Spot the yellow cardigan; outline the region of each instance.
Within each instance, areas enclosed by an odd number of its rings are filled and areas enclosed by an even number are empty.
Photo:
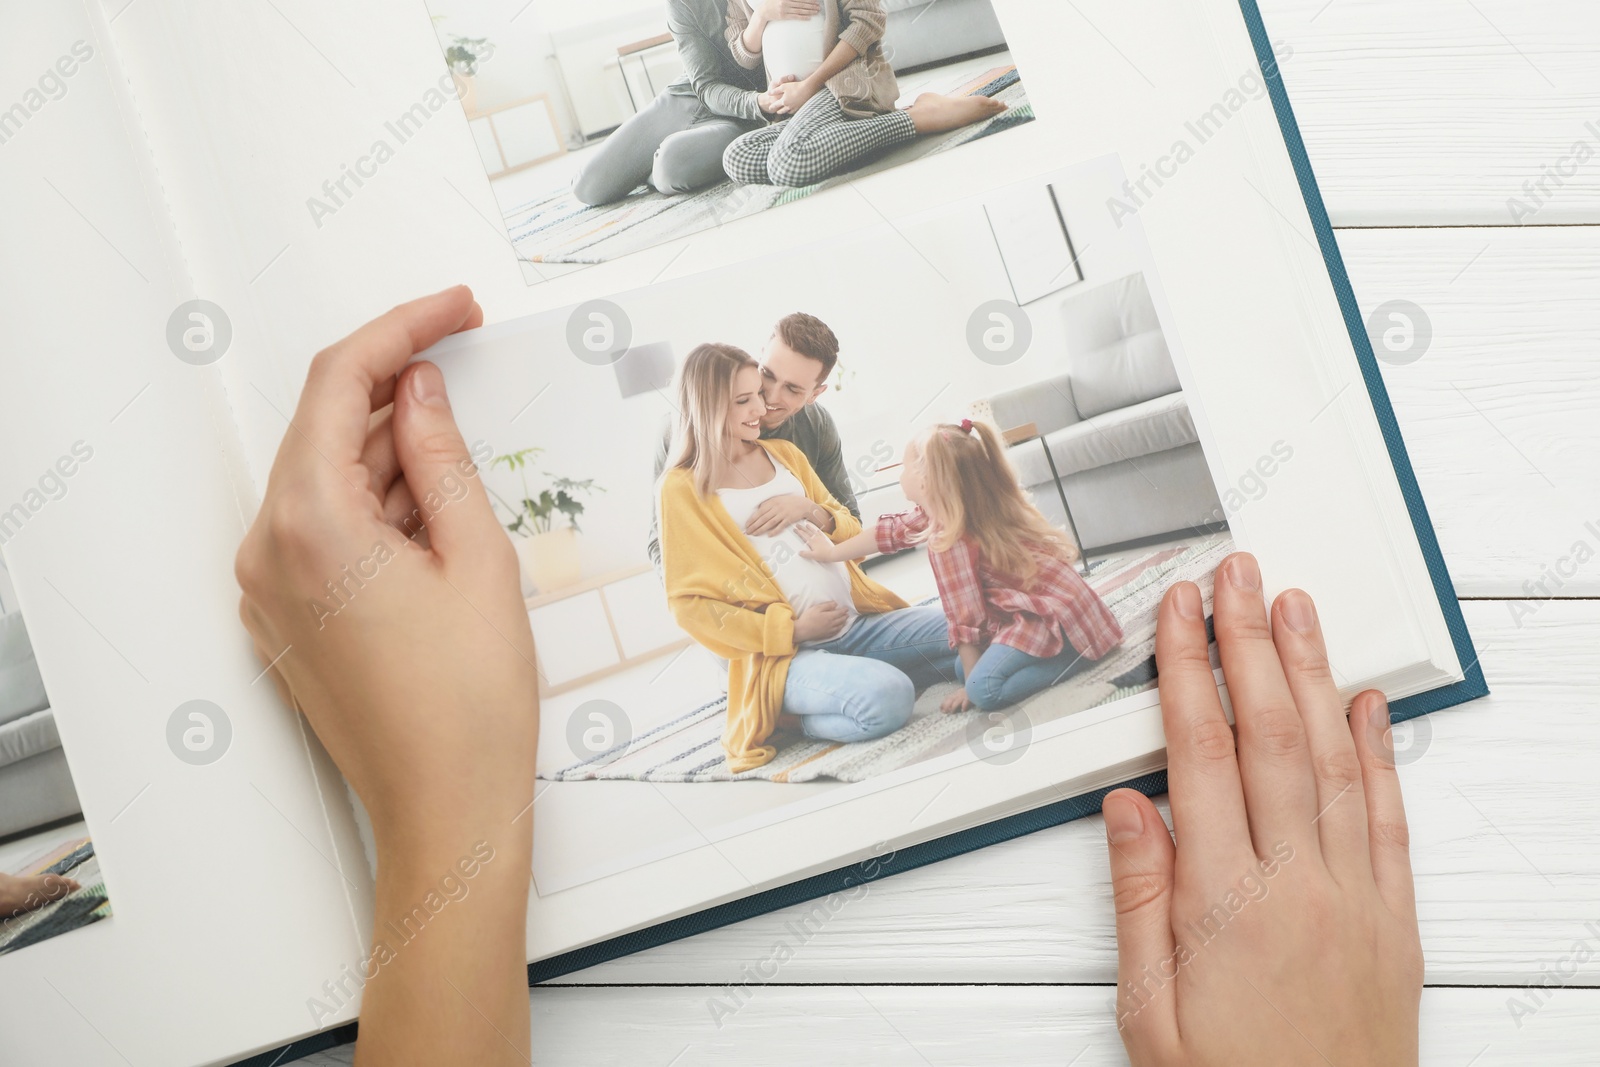
[[[660,488],[660,523],[663,573],[669,605],[678,624],[706,649],[730,661],[727,723],[722,737],[730,771],[738,773],[764,765],[774,757],[777,749],[765,743],[776,727],[790,661],[797,651],[793,638],[794,612],[752,543],[737,526],[717,496],[700,497],[688,469],[672,468],[664,474]],[[832,497],[800,450],[789,442],[763,439],[760,443],[774,460],[797,477],[810,500],[828,509],[836,519],[831,538],[838,543],[862,531],[860,522]],[[851,596],[857,611],[875,615],[907,606],[895,593],[868,579],[856,562],[850,562]]]

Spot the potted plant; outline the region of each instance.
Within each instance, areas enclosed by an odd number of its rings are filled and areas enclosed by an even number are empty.
[[[476,106],[474,78],[481,63],[493,55],[494,45],[486,37],[472,37],[449,32],[444,51],[446,62],[456,84],[458,96],[469,115],[475,112]],[[439,22],[444,16],[436,16],[434,22]]]
[[[511,519],[502,524],[514,537],[523,574],[542,594],[577,582],[582,574],[576,535],[580,532],[578,520],[586,508],[580,496],[605,491],[592,479],[579,480],[542,472],[550,483],[536,492],[529,485],[528,476],[534,462],[544,452],[542,448],[533,447],[493,458],[491,465],[518,473],[523,491],[519,503],[514,507],[497,494],[492,495]]]

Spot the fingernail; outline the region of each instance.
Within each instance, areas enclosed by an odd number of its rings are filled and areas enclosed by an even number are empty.
[[[1235,555],[1229,562],[1228,575],[1230,583],[1237,589],[1244,591],[1259,592],[1261,588],[1260,573],[1255,558],[1246,552]]]
[[[1300,590],[1290,590],[1284,594],[1279,603],[1281,617],[1286,625],[1292,630],[1301,633],[1309,633],[1314,630],[1316,623],[1316,615],[1314,605],[1309,596]]]
[[[1108,798],[1103,807],[1103,811],[1108,841],[1113,844],[1120,844],[1136,838],[1143,833],[1143,821],[1139,807],[1130,799],[1116,796]]]
[[[1195,620],[1200,618],[1202,610],[1202,604],[1198,588],[1191,582],[1181,582],[1175,586],[1171,595],[1174,608],[1179,617],[1190,620]]]
[[[1392,761],[1392,737],[1390,733],[1390,717],[1386,701],[1379,694],[1366,697],[1368,719],[1367,726],[1369,737],[1369,744],[1373,752]]]
[[[447,406],[448,402],[441,373],[433,363],[423,362],[415,365],[410,379],[413,396],[420,402],[429,406]]]

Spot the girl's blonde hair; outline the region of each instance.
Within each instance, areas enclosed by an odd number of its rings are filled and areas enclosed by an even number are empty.
[[[1052,525],[1029,500],[1007,458],[1004,444],[994,429],[981,421],[961,424],[937,424],[914,444],[923,466],[930,515],[934,526],[929,544],[932,550],[944,551],[965,535],[977,542],[982,558],[998,571],[1020,579],[1026,587],[1038,573],[1040,559],[1053,558],[1072,564],[1079,553],[1065,533]]]
[[[697,492],[702,496],[710,495],[716,464],[726,452],[727,419],[737,373],[748,367],[759,368],[759,363],[742,349],[722,343],[707,343],[696,346],[687,356],[679,376],[679,422],[674,467],[691,471]]]

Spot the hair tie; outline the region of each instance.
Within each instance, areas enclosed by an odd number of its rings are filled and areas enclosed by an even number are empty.
[[[961,420],[960,427],[963,433],[971,434],[973,427],[973,422],[970,418]]]

